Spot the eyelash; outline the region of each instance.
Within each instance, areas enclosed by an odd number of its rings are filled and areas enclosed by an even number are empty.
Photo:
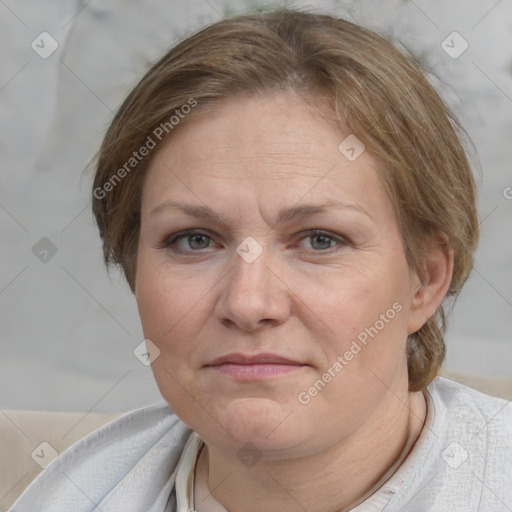
[[[183,253],[184,252],[200,253],[203,249],[185,251],[173,248],[180,240],[197,235],[203,236],[213,241],[213,239],[206,232],[199,230],[188,230],[174,234],[166,238],[158,244],[157,248],[162,249],[171,249],[175,252]],[[307,238],[312,238],[316,236],[323,236],[332,240],[333,241],[338,242],[337,245],[322,250],[311,250],[316,253],[331,253],[333,249],[337,250],[342,247],[351,245],[351,242],[346,237],[335,235],[327,231],[317,229],[313,229],[305,232],[306,233],[300,240]]]

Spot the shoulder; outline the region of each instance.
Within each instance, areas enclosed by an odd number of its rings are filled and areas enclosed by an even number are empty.
[[[443,444],[442,459],[450,467],[466,465],[474,474],[485,475],[490,480],[495,478],[501,479],[500,475],[505,472],[512,477],[512,402],[485,394],[462,384],[438,376],[428,388],[435,414],[434,433]]]
[[[448,430],[460,433],[462,435],[474,435],[488,432],[503,438],[512,437],[512,402],[483,393],[465,385],[442,377],[437,377],[430,385],[427,390],[431,397],[435,412],[439,419],[438,423],[444,425]]]
[[[487,395],[462,384],[438,376],[428,387],[425,393],[428,404],[428,413],[422,433],[410,455],[392,481],[394,494],[386,511],[395,512],[408,510],[463,512],[473,511],[492,512],[503,509],[505,503],[512,511],[512,403],[506,400]]]
[[[160,402],[128,412],[109,422],[80,440],[69,448],[57,459],[61,466],[71,464],[75,456],[106,457],[110,453],[116,453],[130,447],[130,456],[126,455],[126,459],[132,459],[146,452],[157,443],[163,440],[168,444],[183,445],[191,430],[175,415],[166,402]]]
[[[167,403],[161,402],[126,413],[86,436],[62,453],[33,481],[12,507],[11,512],[33,511],[37,503],[37,510],[54,512],[74,509],[87,510],[91,504],[107,503],[118,506],[121,511],[128,502],[132,505],[136,502],[144,509],[146,500],[155,499],[163,488],[172,488],[174,471],[184,446],[192,431],[173,413]]]
[[[397,501],[426,511],[466,512],[470,510],[492,511],[503,510],[503,503],[512,506],[512,403],[506,400],[487,395],[462,384],[438,376],[428,387],[426,393],[430,410],[426,422],[412,470],[407,482],[407,489],[397,497]]]

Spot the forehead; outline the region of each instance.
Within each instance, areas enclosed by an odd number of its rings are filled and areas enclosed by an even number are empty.
[[[323,146],[333,145],[337,148],[341,134],[334,117],[334,112],[327,103],[315,98],[289,93],[277,93],[267,96],[239,97],[223,102],[207,113],[201,113],[190,122],[179,128],[166,143],[160,153],[174,153],[172,160],[181,163],[206,161],[213,158],[216,163],[225,159],[229,162],[272,158],[277,159],[281,156],[286,156],[286,160],[292,160],[294,165],[304,160],[305,166],[311,158],[316,161],[321,158],[318,163],[320,168],[323,161],[331,161],[333,158],[318,151],[319,134],[324,141]],[[267,171],[265,167],[261,166],[258,171]],[[329,140],[325,140],[326,133],[330,135]],[[183,151],[176,152],[177,147]]]
[[[212,111],[200,114],[176,130],[160,149],[149,167],[143,194],[143,212],[161,201],[176,199],[194,199],[212,207],[227,207],[236,200],[242,203],[257,199],[267,202],[267,209],[303,199],[309,202],[316,200],[331,201],[338,200],[376,206],[389,209],[389,204],[378,175],[378,164],[365,150],[355,159],[363,145],[337,122],[333,108],[326,100],[292,93],[279,93],[269,96],[231,99],[219,105]]]

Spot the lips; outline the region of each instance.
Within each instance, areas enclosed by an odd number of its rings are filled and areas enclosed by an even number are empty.
[[[225,378],[233,379],[240,382],[253,382],[271,379],[278,379],[288,375],[305,369],[308,365],[277,354],[269,353],[252,354],[232,353],[216,358],[211,363],[205,366]]]
[[[277,354],[269,353],[253,354],[253,355],[238,353],[232,353],[216,358],[206,366],[216,366],[226,364],[246,365],[269,364],[291,365],[298,366],[303,366],[301,362],[284,357]]]

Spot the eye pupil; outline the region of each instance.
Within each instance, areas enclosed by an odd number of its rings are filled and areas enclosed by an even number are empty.
[[[209,238],[204,235],[198,234],[193,234],[195,235],[190,235],[188,238],[190,247],[196,249],[200,249],[208,247],[209,242]],[[194,243],[198,241],[199,241],[199,247],[198,245]]]
[[[320,234],[321,235],[314,235],[311,240],[320,240],[320,247],[316,246],[319,248],[325,249],[330,247],[330,244],[331,240],[328,236]],[[315,245],[314,243],[313,246]]]

